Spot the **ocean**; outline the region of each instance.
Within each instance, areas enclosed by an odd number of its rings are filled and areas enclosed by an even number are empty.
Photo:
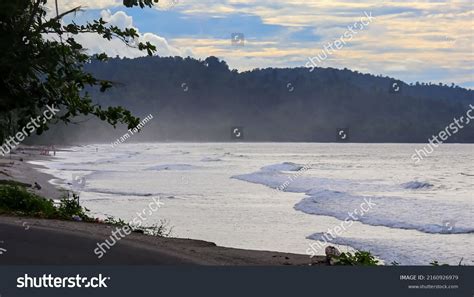
[[[435,260],[440,263],[474,265],[474,227],[473,212],[474,144],[443,144],[417,164],[411,158],[416,149],[423,149],[423,144],[283,143],[124,143],[113,147],[107,144],[70,147],[69,151],[61,151],[51,160],[34,162],[47,167],[42,170],[54,176],[53,183],[80,193],[81,204],[89,209],[93,215],[102,218],[109,216],[130,220],[145,208],[154,196],[164,203],[158,211],[145,219],[148,226],[166,219],[173,228],[172,236],[210,241],[222,246],[249,249],[278,251],[306,254],[311,244],[319,254],[324,254],[325,241],[343,251],[366,250],[375,255],[386,264],[396,262],[402,265],[426,265]]]

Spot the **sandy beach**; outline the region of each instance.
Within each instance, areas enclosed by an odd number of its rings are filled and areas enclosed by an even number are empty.
[[[267,251],[258,251],[223,247],[217,246],[213,243],[194,239],[187,239],[149,236],[143,234],[133,233],[123,238],[102,259],[98,259],[93,253],[96,243],[108,238],[116,227],[107,224],[52,220],[1,215],[0,220],[0,233],[8,251],[0,257],[0,263],[7,264],[160,264],[233,265],[325,265],[325,257],[311,257],[304,255]],[[54,186],[49,182],[53,177],[38,170],[38,166],[28,163],[31,161],[54,157],[40,155],[41,148],[35,147],[22,146],[12,155],[0,159],[0,182],[13,181],[24,183],[30,191],[47,198],[58,199],[66,192]],[[39,184],[41,189],[34,188],[35,183]],[[51,240],[41,240],[45,238],[54,238]],[[34,253],[27,253],[33,249]]]
[[[45,173],[43,173],[38,170],[41,166],[28,163],[30,161],[40,160],[49,158],[53,158],[51,156],[41,155],[42,147],[30,146],[20,146],[14,153],[5,157],[0,157],[0,180],[11,180],[23,183],[33,192],[41,196],[53,199],[59,199],[63,196],[64,192],[62,189],[57,188],[49,182],[54,177]],[[35,182],[40,185],[41,189],[38,189],[33,186]]]

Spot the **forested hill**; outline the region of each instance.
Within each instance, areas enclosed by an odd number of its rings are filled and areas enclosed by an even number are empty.
[[[87,69],[99,78],[114,81],[116,86],[104,93],[91,93],[101,105],[122,105],[141,117],[152,114],[153,118],[135,139],[141,141],[232,141],[231,128],[240,127],[244,136],[240,141],[287,141],[330,142],[339,141],[339,129],[344,129],[348,136],[345,140],[353,142],[424,142],[451,123],[455,117],[465,116],[470,104],[474,104],[474,91],[454,86],[419,84],[409,85],[391,78],[360,73],[346,69],[318,68],[311,72],[309,68],[261,69],[240,73],[230,69],[225,62],[213,57],[202,60],[175,58],[145,57],[134,59],[112,59],[104,63],[89,64]],[[83,142],[110,142],[127,131],[123,127],[113,132],[106,126],[93,121],[88,121],[78,126],[56,127],[46,135],[46,141]],[[466,126],[450,138],[447,142],[474,142],[474,124]]]

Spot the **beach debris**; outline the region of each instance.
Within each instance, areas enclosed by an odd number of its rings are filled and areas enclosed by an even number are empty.
[[[35,182],[33,188],[39,190],[42,188],[37,182]]]
[[[341,253],[336,247],[332,246],[327,246],[325,249],[326,258],[328,263],[331,265],[333,265],[338,262],[337,258],[342,255],[341,254]]]
[[[77,215],[73,215],[72,218],[74,221],[82,221],[82,218],[81,217]]]
[[[337,257],[341,255],[341,253],[336,247],[332,246],[327,246],[325,249],[325,253],[327,257]]]

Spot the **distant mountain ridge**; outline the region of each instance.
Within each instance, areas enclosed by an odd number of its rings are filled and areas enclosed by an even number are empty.
[[[362,142],[427,142],[428,138],[442,130],[457,117],[464,115],[474,101],[474,91],[455,86],[417,84],[409,85],[392,78],[360,73],[346,69],[318,68],[311,72],[307,68],[257,69],[240,73],[230,69],[225,62],[211,56],[204,60],[176,57],[144,57],[133,59],[111,59],[105,63],[95,63],[88,65],[87,69],[98,77],[116,82],[116,86],[104,93],[92,92],[93,96],[102,106],[121,105],[142,117],[153,114],[153,119],[134,141],[235,141],[231,131],[235,126],[242,130],[242,137],[238,141],[271,141],[332,142],[339,141]],[[54,127],[46,137],[47,141],[80,142],[110,142],[123,132],[125,127],[112,132],[106,125],[93,120],[72,128]],[[474,125],[468,125],[449,138],[447,142],[474,142]],[[347,138],[341,139],[339,130],[344,130]]]

